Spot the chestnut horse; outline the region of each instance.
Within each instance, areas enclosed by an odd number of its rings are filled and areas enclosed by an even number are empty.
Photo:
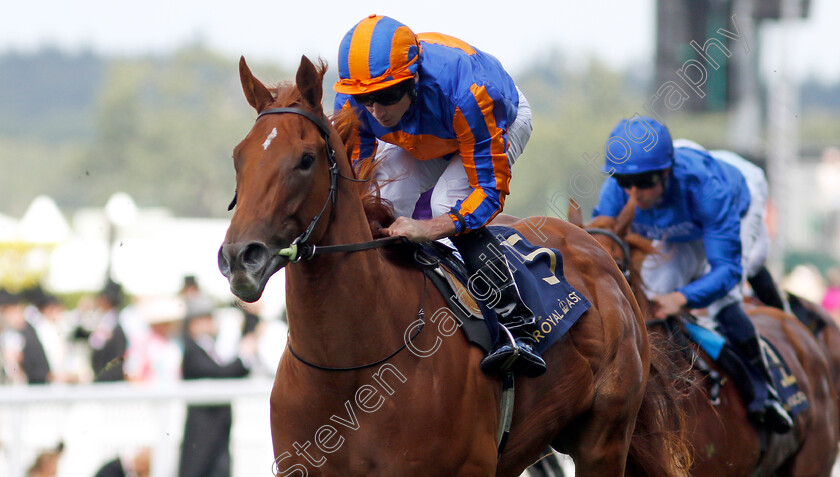
[[[692,344],[692,352],[723,377],[720,388],[719,403],[715,405],[710,401],[707,374],[698,369],[691,371],[690,380],[696,385],[688,387],[691,403],[688,407],[690,438],[695,451],[691,473],[698,476],[724,475],[729,476],[829,476],[836,456],[840,432],[836,399],[832,377],[825,355],[811,333],[796,319],[773,307],[744,307],[760,335],[774,345],[788,365],[799,386],[809,401],[810,407],[795,417],[795,430],[784,435],[768,434],[764,444],[759,431],[748,419],[745,405],[732,379],[700,348]],[[669,341],[667,331],[653,319],[639,273],[642,262],[647,255],[657,252],[649,240],[631,232],[631,226],[635,211],[635,202],[631,199],[616,219],[600,215],[584,226],[579,209],[575,203],[569,207],[569,220],[582,228],[612,232],[613,236],[598,231],[593,235],[619,264],[624,263],[629,267],[628,279],[639,303],[650,322],[649,331],[652,344]],[[688,361],[679,346],[674,343],[671,355],[677,360]]]
[[[812,331],[828,360],[832,380],[836,392],[840,392],[840,325],[835,318],[819,305],[797,296],[788,292],[787,297],[790,304],[791,312]],[[840,406],[840,399],[838,399],[838,406]],[[840,408],[837,415],[840,417]]]
[[[681,414],[668,387],[655,388],[648,379],[651,359],[643,318],[631,290],[609,255],[583,230],[558,220],[535,221],[538,229],[520,221],[513,226],[532,243],[544,243],[562,252],[566,279],[593,304],[564,337],[545,354],[549,372],[538,378],[517,381],[511,430],[503,454],[498,457],[497,436],[500,420],[501,380],[478,370],[483,353],[464,339],[441,294],[391,248],[316,254],[311,260],[289,261],[310,242],[321,252],[332,247],[373,241],[361,193],[370,186],[358,183],[337,129],[326,117],[321,106],[324,63],[317,67],[303,56],[293,84],[281,84],[271,89],[255,78],[242,58],[238,69],[245,96],[258,115],[252,129],[233,152],[236,181],[235,211],[219,254],[219,265],[234,295],[249,303],[259,299],[270,276],[285,267],[289,340],[278,367],[269,405],[276,475],[425,476],[517,476],[550,445],[573,458],[578,476],[681,475],[688,466],[686,440],[675,426]],[[336,124],[353,119],[339,115]]]

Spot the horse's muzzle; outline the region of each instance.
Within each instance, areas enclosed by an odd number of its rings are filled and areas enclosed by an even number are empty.
[[[228,280],[231,292],[236,296],[246,302],[253,302],[259,300],[269,278],[287,263],[286,259],[280,256],[263,243],[255,241],[244,243],[223,244],[220,248],[218,255],[218,265],[221,272]]]

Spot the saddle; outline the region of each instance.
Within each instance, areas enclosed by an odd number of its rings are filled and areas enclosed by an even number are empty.
[[[492,225],[489,229],[499,240],[500,246],[498,250],[504,253],[519,291],[525,303],[533,312],[537,320],[537,331],[534,337],[536,344],[535,351],[541,355],[562,336],[590,306],[585,297],[568,283],[563,274],[562,255],[555,249],[534,247],[514,229]],[[439,290],[446,301],[448,308],[459,322],[468,341],[482,349],[485,355],[493,349],[500,337],[502,329],[495,312],[474,296],[480,275],[471,276],[454,249],[438,242],[422,244],[411,244],[413,261]],[[500,420],[496,438],[498,456],[502,455],[512,423],[514,395],[514,375],[509,372],[502,375],[502,397],[500,403]]]
[[[537,319],[536,345],[535,350],[541,354],[563,336],[568,330],[590,306],[585,297],[568,283],[563,275],[562,256],[557,250],[532,245],[513,228],[492,225],[489,229],[500,241],[500,251],[505,255],[512,270],[515,281],[525,303],[533,312]],[[446,300],[449,308],[461,323],[461,327],[470,342],[489,353],[499,338],[501,329],[495,312],[480,299],[481,280],[480,276],[470,276],[456,250],[438,242],[424,244],[411,244],[414,248],[412,256],[414,262],[438,288]]]
[[[482,349],[485,354],[491,350],[495,342],[495,337],[498,333],[498,321],[486,320],[479,305],[469,292],[464,278],[467,274],[464,264],[453,256],[453,251],[439,242],[432,242],[423,244],[409,243],[412,248],[411,257],[414,264],[423,271],[427,278],[434,284],[446,301],[449,310],[455,315],[468,341]]]
[[[747,383],[751,380],[746,374],[747,359],[719,332],[699,324],[694,317],[687,313],[678,317],[669,317],[662,321],[670,338],[676,343],[693,366],[708,377],[709,396],[713,405],[720,404],[719,393],[724,378],[716,371],[698,354],[688,345],[690,341],[696,344],[737,383]],[[805,394],[800,389],[796,378],[790,371],[782,356],[771,342],[761,338],[761,346],[773,380],[773,385],[783,405],[792,417],[802,412],[810,406]],[[737,386],[745,402],[750,402],[753,398],[748,386]]]

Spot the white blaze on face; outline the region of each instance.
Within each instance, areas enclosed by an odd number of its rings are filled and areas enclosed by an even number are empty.
[[[264,150],[266,150],[269,146],[274,138],[277,136],[277,132],[276,128],[273,128],[271,132],[267,137],[263,144],[262,145]]]

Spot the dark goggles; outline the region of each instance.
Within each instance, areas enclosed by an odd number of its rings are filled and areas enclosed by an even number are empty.
[[[660,170],[636,174],[614,174],[613,177],[622,189],[630,189],[634,187],[638,189],[650,189],[661,183],[664,177],[664,171]]]
[[[404,81],[386,88],[369,93],[351,95],[357,103],[364,106],[371,107],[376,103],[385,106],[390,106],[400,101],[409,90],[409,87],[413,87],[413,81]]]

